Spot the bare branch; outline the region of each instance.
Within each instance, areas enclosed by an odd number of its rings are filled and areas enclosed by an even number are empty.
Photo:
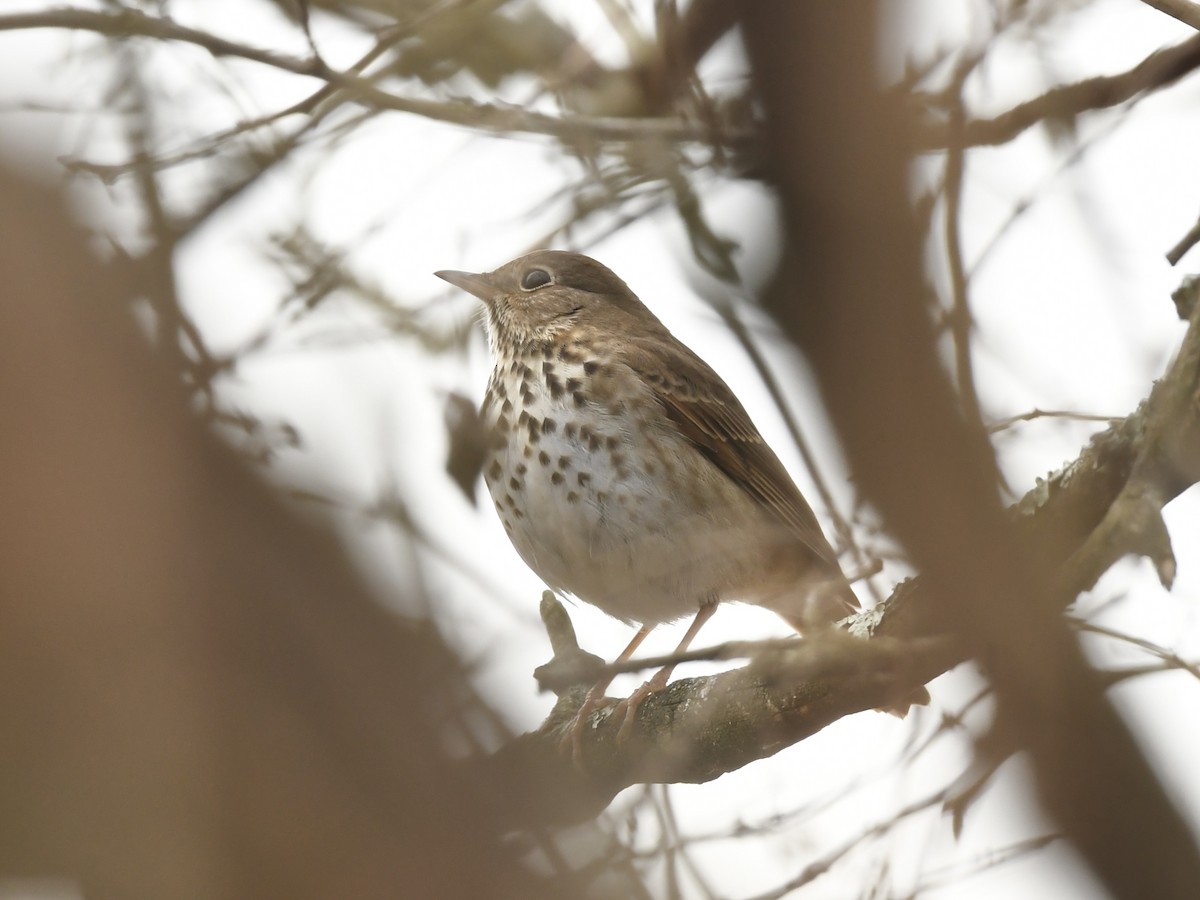
[[[858,846],[870,839],[886,834],[907,818],[936,806],[944,799],[944,793],[940,791],[909,804],[884,821],[877,823],[845,842],[817,860],[807,865],[800,873],[777,888],[756,896],[751,900],[779,900],[813,881],[830,870],[835,864]]]
[[[1068,119],[1084,112],[1113,107],[1143,94],[1168,86],[1196,69],[1200,64],[1200,34],[1177,45],[1153,53],[1136,66],[1118,75],[1097,77],[1055,88],[990,119],[975,119],[965,122],[959,133],[963,147],[1000,145],[1010,141],[1026,129],[1047,121]],[[956,136],[947,125],[925,122],[917,131],[918,146],[923,150],[942,149],[951,145]]]
[[[317,78],[345,91],[355,101],[374,109],[404,112],[434,120],[485,131],[547,135],[571,144],[578,141],[605,142],[645,141],[671,143],[686,142],[737,144],[752,141],[752,134],[743,128],[713,126],[671,118],[645,119],[547,115],[518,107],[479,103],[465,98],[446,102],[395,95],[379,88],[370,79],[332,69],[317,57],[302,58],[245,45],[128,9],[115,13],[63,9],[46,12],[0,16],[0,31],[45,28],[57,28],[90,31],[119,39],[136,36],[194,44],[219,57],[241,58],[299,75]]]
[[[113,12],[63,8],[42,12],[13,14],[0,16],[0,31],[51,28],[90,31],[113,38],[138,36],[189,43],[204,48],[217,57],[238,57],[300,75],[325,78],[333,73],[316,56],[304,59],[227,40],[206,32],[181,25],[170,20],[147,15],[131,8],[125,7]]]
[[[1161,664],[1136,670],[1130,669],[1121,670],[1109,674],[1121,678],[1129,677],[1134,674],[1171,670],[1184,671],[1200,681],[1200,664],[1183,659],[1176,653],[1145,639],[1088,622],[1073,620],[1075,625],[1080,631],[1101,636],[1139,648],[1159,660]]]
[[[592,715],[584,736],[583,773],[561,749],[563,737],[583,699],[582,687],[563,694],[548,720],[536,731],[519,737],[487,760],[469,764],[481,767],[485,778],[512,785],[530,779],[544,787],[537,800],[511,811],[516,824],[578,821],[597,813],[622,789],[636,783],[704,783],[806,738],[848,713],[901,704],[911,691],[961,658],[950,642],[939,638],[911,641],[863,640],[833,633],[821,641],[791,641],[741,668],[712,676],[680,679],[647,697],[638,710],[631,736],[621,744],[616,739],[625,717],[613,714],[612,704]]]
[[[1197,416],[1200,396],[1200,303],[1192,311],[1191,323],[1180,351],[1167,376],[1156,384],[1149,399],[1145,428],[1130,477],[1096,529],[1070,559],[1062,572],[1063,584],[1073,594],[1089,588],[1118,559],[1131,552],[1146,556],[1154,563],[1163,585],[1169,587],[1175,575],[1175,560],[1160,510],[1169,500],[1200,478],[1200,421]]]

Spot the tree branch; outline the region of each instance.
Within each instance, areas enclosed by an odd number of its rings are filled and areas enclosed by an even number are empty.
[[[1200,34],[1174,46],[1157,51],[1126,72],[1110,76],[1101,76],[1054,88],[993,118],[967,120],[959,129],[941,122],[926,121],[919,124],[916,135],[917,147],[922,150],[943,149],[956,144],[964,147],[1001,145],[1009,142],[1026,129],[1046,121],[1065,120],[1085,112],[1116,106],[1141,94],[1166,87],[1195,70],[1200,64]]]
[[[550,136],[564,142],[625,142],[636,141],[721,143],[732,146],[752,140],[752,133],[743,128],[719,127],[673,118],[632,118],[546,115],[518,107],[479,103],[466,99],[440,101],[400,96],[381,89],[368,78],[334,70],[317,57],[298,57],[253,47],[128,9],[115,13],[70,9],[0,16],[0,31],[47,28],[89,31],[115,38],[142,37],[192,44],[206,49],[215,56],[241,58],[299,75],[317,78],[347,92],[356,101],[371,108],[405,112],[433,120],[496,133],[524,133]]]
[[[1175,574],[1175,561],[1161,510],[1166,503],[1200,479],[1200,419],[1196,416],[1200,405],[1200,341],[1195,340],[1200,327],[1200,304],[1194,305],[1187,337],[1167,376],[1155,385],[1147,410],[1144,426],[1130,476],[1100,523],[1063,569],[1064,587],[1073,594],[1091,588],[1103,573],[1122,556],[1132,553],[1146,556],[1154,563],[1161,582],[1169,589]]]
[[[583,772],[573,764],[571,754],[562,750],[564,738],[583,699],[583,687],[565,693],[541,727],[510,742],[491,757],[468,764],[479,777],[509,785],[530,784],[529,803],[509,809],[513,826],[580,821],[600,812],[620,790],[637,783],[704,783],[798,742],[849,713],[901,704],[911,691],[961,660],[961,652],[952,641],[939,637],[903,641],[885,638],[866,641],[836,632],[819,641],[794,640],[759,654],[746,666],[716,675],[679,679],[647,697],[638,710],[630,738],[619,744],[616,737],[624,721],[611,704],[591,716],[583,742]]]

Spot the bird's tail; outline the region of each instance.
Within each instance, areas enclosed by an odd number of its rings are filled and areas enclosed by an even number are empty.
[[[799,593],[799,603],[794,598],[785,610],[781,605],[771,607],[801,635],[826,628],[859,611],[861,606],[849,583],[838,570],[834,575],[804,585]]]

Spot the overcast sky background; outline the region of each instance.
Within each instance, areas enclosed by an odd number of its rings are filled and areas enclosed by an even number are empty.
[[[1131,412],[1169,361],[1184,332],[1168,296],[1200,252],[1173,271],[1163,257],[1200,211],[1200,79],[1193,78],[1133,108],[1083,118],[1078,133],[1092,144],[1078,165],[1062,171],[1063,149],[1036,128],[1007,146],[969,153],[963,219],[967,264],[989,253],[971,282],[978,327],[975,361],[984,416],[993,421],[1038,408],[1124,416]],[[480,485],[478,510],[442,475],[446,448],[441,406],[447,391],[480,398],[490,365],[480,328],[466,356],[431,357],[383,328],[372,311],[346,298],[255,355],[220,386],[224,396],[266,418],[295,424],[305,445],[277,459],[271,473],[283,483],[302,483],[337,501],[346,534],[385,603],[414,574],[427,580],[447,634],[476,668],[479,685],[515,730],[535,728],[553,702],[536,694],[530,671],[550,655],[535,611],[542,586],[512,550]],[[216,352],[239,346],[275,316],[288,286],[265,258],[268,234],[300,219],[364,277],[402,305],[426,308],[430,323],[477,319],[477,302],[432,277],[434,269],[488,270],[525,251],[566,214],[567,204],[543,202],[579,173],[543,139],[490,137],[405,115],[380,116],[331,154],[303,151],[186,242],[178,259],[181,296]],[[765,839],[714,841],[695,854],[719,894],[744,898],[776,885],[815,857],[940,785],[970,759],[970,741],[942,739],[912,767],[894,765],[906,746],[971,697],[981,683],[966,667],[933,683],[934,706],[902,721],[870,712],[844,719],[808,741],[708,785],[671,788],[677,816],[687,832],[711,833],[733,821],[754,823],[849,792],[848,798]],[[578,234],[583,249],[612,267],[673,330],[727,379],[808,497],[816,496],[779,415],[745,355],[694,290],[717,288],[692,262],[680,221],[669,211],[649,216],[597,244]],[[998,112],[1055,84],[1125,70],[1153,50],[1189,37],[1190,29],[1135,0],[1101,0],[1066,24],[1036,57],[1021,40],[1001,40],[971,84],[976,113]],[[86,55],[64,64],[61,33],[0,33],[0,85],[6,153],[40,169],[64,153],[112,163],[124,158],[114,135],[90,116],[60,117],[14,109],[19,100],[101,102]],[[1169,596],[1144,562],[1119,564],[1074,611],[1172,648],[1187,659],[1200,655],[1200,500],[1194,489],[1165,510],[1180,568]],[[1013,760],[971,812],[958,842],[936,811],[915,816],[889,840],[896,888],[1050,828],[1032,813],[1024,764]],[[1200,835],[1200,684],[1177,672],[1125,683],[1112,694]],[[306,95],[314,85],[237,59],[217,65],[200,50],[162,47],[164,87],[177,95],[180,140],[228,125],[238,110],[212,90],[213,73],[236,71],[233,99],[249,114],[277,109]],[[926,893],[935,898],[1095,897],[1098,889],[1059,847]],[[771,198],[757,186],[727,183],[705,197],[709,221],[742,246],[736,261],[750,286],[767,271],[776,248]],[[1101,424],[1040,420],[1015,426],[994,440],[1015,496],[1072,458]],[[845,514],[853,495],[802,361],[787,353],[764,320],[754,327]],[[176,20],[243,41],[303,55],[304,37],[266,4],[208,0],[170,4]],[[972,5],[908,0],[888,41],[890,58],[983,40]],[[397,483],[434,549],[414,559],[390,529],[361,515],[390,479]],[[117,186],[82,185],[76,194],[81,214],[134,247],[138,239]],[[723,608],[702,633],[699,643],[788,633],[772,614],[752,608]],[[555,8],[602,58],[619,65],[623,47],[593,4],[563,0]],[[570,612],[586,648],[611,659],[627,642],[631,629],[576,604]],[[872,849],[841,864],[800,896],[838,898],[853,895],[879,857]],[[318,14],[313,33],[330,64],[346,65],[367,48],[360,34]],[[735,42],[726,39],[701,67],[711,80],[737,78],[743,63]],[[681,624],[655,632],[643,652],[669,652],[681,633]],[[180,198],[195,190],[200,169],[183,166],[170,176]],[[1130,651],[1096,640],[1097,659],[1130,662]],[[884,594],[906,571],[891,565],[873,581]],[[1006,229],[1015,205],[1037,201]],[[979,734],[987,708],[967,717]],[[628,692],[639,680],[631,676],[613,687]]]

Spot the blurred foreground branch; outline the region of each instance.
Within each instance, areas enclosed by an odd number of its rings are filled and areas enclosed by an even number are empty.
[[[998,745],[1018,746],[1029,754],[1039,798],[1101,881],[1116,897],[1188,898],[1200,881],[1200,850],[1124,723],[1115,713],[1060,611],[1072,597],[1060,595],[1047,552],[1024,541],[1002,509],[995,457],[982,427],[967,421],[937,351],[919,239],[907,193],[915,127],[907,111],[887,99],[877,85],[875,67],[879,4],[800,4],[746,2],[743,22],[756,85],[768,115],[769,163],[785,211],[785,262],[768,300],[783,327],[807,354],[863,495],[875,506],[921,573],[931,624],[960,635],[996,688]]]
[[[88,254],[55,195],[0,174],[0,261],[5,299],[0,305],[0,499],[0,620],[0,874],[70,879],[89,898],[549,897],[501,848],[495,810],[515,802],[505,786],[464,779],[444,755],[445,729],[476,702],[455,660],[428,631],[404,623],[369,596],[332,533],[298,516],[192,417],[173,371],[152,356],[133,326],[126,300]]]

